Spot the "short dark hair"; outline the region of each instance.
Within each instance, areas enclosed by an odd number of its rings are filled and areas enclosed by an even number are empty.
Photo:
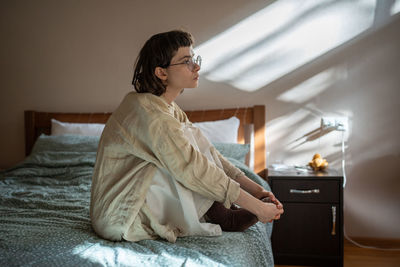
[[[190,33],[180,30],[175,30],[154,35],[145,43],[138,56],[135,63],[135,68],[132,83],[138,93],[151,93],[158,96],[162,95],[165,91],[166,87],[160,79],[154,73],[156,67],[168,67],[172,58],[176,53],[180,47],[186,47],[190,46],[194,43],[192,35]]]

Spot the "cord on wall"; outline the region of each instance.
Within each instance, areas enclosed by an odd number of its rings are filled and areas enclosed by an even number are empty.
[[[344,189],[347,181],[345,169],[345,133],[346,132],[342,131],[342,143],[341,147],[342,151],[342,165],[343,181],[343,187]]]

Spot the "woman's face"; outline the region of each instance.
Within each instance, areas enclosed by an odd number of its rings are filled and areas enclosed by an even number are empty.
[[[198,86],[198,82],[199,76],[198,71],[200,70],[200,66],[192,62],[194,54],[191,46],[188,47],[180,47],[177,52],[171,60],[170,65],[166,68],[167,76],[167,88],[181,90],[185,88],[195,88]]]

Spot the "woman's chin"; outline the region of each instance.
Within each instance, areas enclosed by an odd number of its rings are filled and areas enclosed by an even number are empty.
[[[188,88],[197,88],[199,84],[197,79],[196,81],[195,79],[195,83],[190,87]]]

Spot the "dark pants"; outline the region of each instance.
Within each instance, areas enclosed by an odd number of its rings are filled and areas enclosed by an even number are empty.
[[[237,232],[246,230],[246,229],[255,224],[258,220],[256,216],[250,212],[244,209],[235,207],[234,205],[229,209],[225,208],[224,205],[219,202],[214,202],[210,209],[206,213],[206,220],[211,223],[218,224],[220,225],[222,230],[225,231]]]

